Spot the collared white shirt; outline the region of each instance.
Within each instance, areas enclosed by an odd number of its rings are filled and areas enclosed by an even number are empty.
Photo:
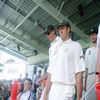
[[[30,90],[29,92],[25,92],[21,97],[20,100],[33,100],[33,96]]]
[[[96,72],[97,59],[98,51],[98,47],[96,46],[95,48],[92,44],[86,51],[85,56],[85,65],[87,69],[88,67],[88,74],[94,72]]]
[[[52,65],[53,68],[51,74],[51,82],[60,82],[66,84],[74,84],[75,86],[76,82],[76,79],[75,74],[79,72],[85,71],[85,66],[83,57],[83,53],[81,45],[77,42],[75,42],[70,39],[66,41],[62,43],[62,44],[59,48],[55,55],[54,56],[54,57]]]
[[[51,47],[49,49],[49,66],[47,70],[47,72],[51,73],[51,67],[53,59],[54,54],[57,50],[61,44],[62,41],[60,37],[57,36],[55,40],[51,43]]]

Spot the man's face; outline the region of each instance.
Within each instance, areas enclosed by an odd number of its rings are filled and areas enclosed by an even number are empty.
[[[40,74],[42,73],[38,72],[38,76],[40,76]]]
[[[94,33],[90,34],[90,35],[92,42],[92,43],[96,43],[97,39],[97,34],[95,33]]]
[[[66,36],[67,38],[69,31],[70,33],[70,28],[68,26],[68,29],[66,25],[62,25],[64,26],[60,26],[59,29],[60,36],[63,41],[66,40]]]
[[[25,80],[24,85],[24,90],[26,91],[30,90],[31,86],[31,85],[28,80]]]
[[[46,32],[46,34],[48,38],[52,43],[54,35],[54,33],[55,35],[54,30],[48,30],[50,31]]]

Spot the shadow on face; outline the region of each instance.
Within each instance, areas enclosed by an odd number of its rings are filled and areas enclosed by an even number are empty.
[[[97,41],[97,34],[95,33],[91,33],[90,35],[92,42],[92,43],[96,43]]]

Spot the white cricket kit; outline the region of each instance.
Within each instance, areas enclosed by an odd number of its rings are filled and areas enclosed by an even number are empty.
[[[51,47],[49,49],[49,66],[47,70],[47,72],[51,73],[52,68],[51,67],[53,59],[54,54],[57,50],[61,44],[62,41],[60,37],[57,36],[55,40],[51,43]]]
[[[96,70],[97,60],[98,49],[97,45],[96,47],[93,47],[92,45],[86,50],[85,59],[85,65],[87,69],[88,67],[88,74],[90,74],[94,72],[95,74]]]
[[[52,69],[51,65],[52,63],[54,54],[57,50],[61,44],[62,42],[61,38],[57,36],[55,40],[51,43],[51,47],[49,49],[49,66],[47,70],[47,72],[51,73]],[[43,96],[45,91],[45,89],[44,89],[41,97],[40,100],[43,100]],[[48,95],[49,97],[49,94]]]
[[[85,65],[88,70],[87,84],[86,90],[88,91],[95,83],[95,76],[97,61],[98,47],[96,46],[97,47],[93,47],[92,45],[86,50],[85,59]],[[86,100],[97,100],[97,94],[95,92],[95,86],[86,97]]]
[[[53,82],[50,93],[50,97],[49,100],[73,100],[74,95],[75,93],[76,77],[75,78],[76,73],[85,71],[85,66],[83,58],[83,53],[81,45],[77,42],[75,42],[70,39],[66,41],[62,43],[63,44],[59,47],[58,51],[55,52],[53,61],[52,65],[53,69],[51,73],[51,82]],[[59,91],[61,92],[58,92]]]

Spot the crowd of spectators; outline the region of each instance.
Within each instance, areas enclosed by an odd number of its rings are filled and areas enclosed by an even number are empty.
[[[32,81],[29,77],[28,79],[28,74],[27,72],[25,78],[22,79],[22,74],[19,75],[21,76],[17,79],[18,81],[18,88],[16,100],[40,100],[41,96],[45,86],[45,83],[44,82],[39,86],[36,88],[36,91],[34,91],[35,87],[33,86],[31,85],[33,85],[35,80],[40,78],[41,71],[38,71],[38,75],[37,74],[36,77],[35,77],[33,83]],[[12,89],[13,81],[11,80],[2,79],[4,80],[0,81],[0,100],[10,100],[11,98]],[[39,76],[40,77],[36,78],[38,76],[39,74]]]

